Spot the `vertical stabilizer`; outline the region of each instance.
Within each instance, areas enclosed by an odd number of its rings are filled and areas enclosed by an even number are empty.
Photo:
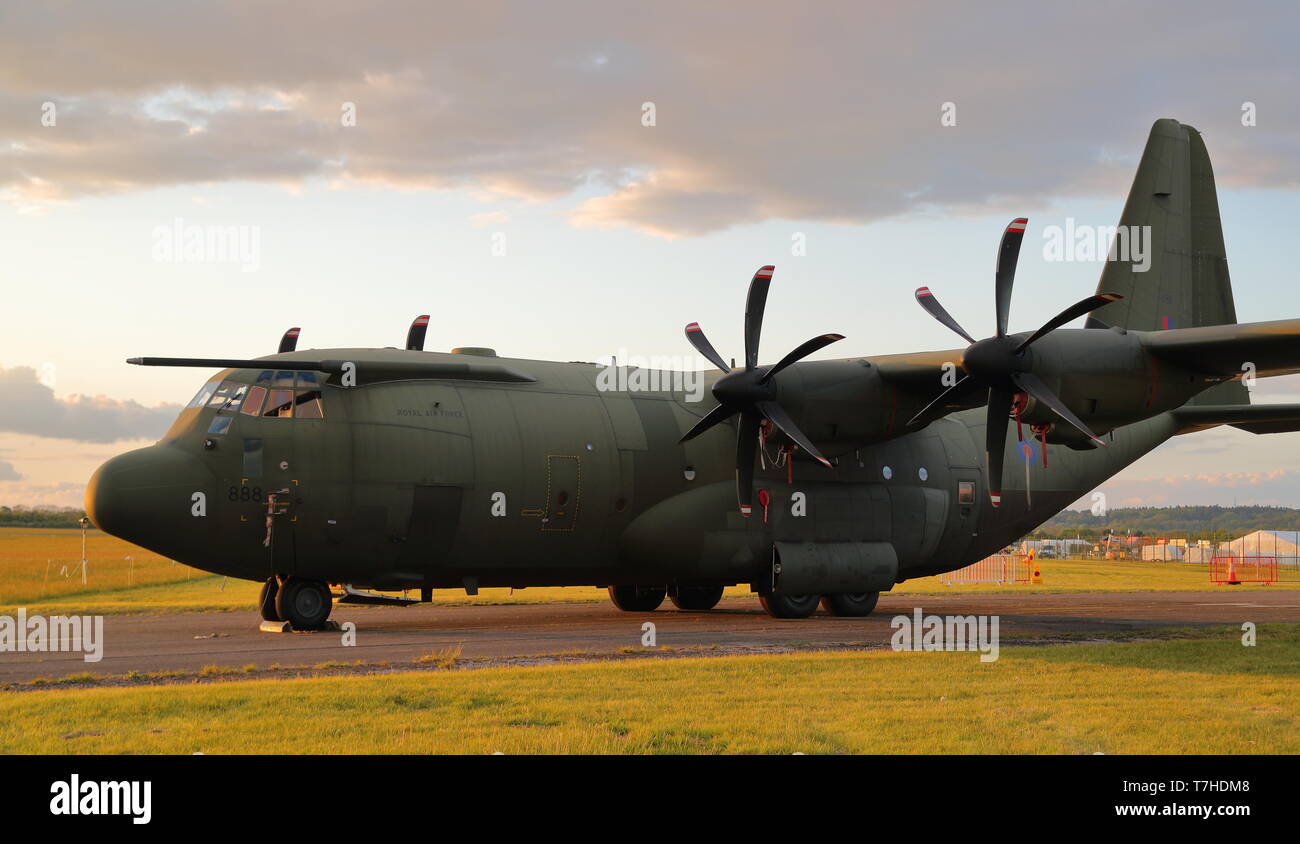
[[[1146,331],[1237,323],[1211,162],[1199,131],[1173,119],[1160,119],[1153,126],[1120,220],[1120,226],[1131,237],[1140,236],[1150,260],[1144,273],[1138,260],[1106,261],[1097,292],[1119,292],[1124,298],[1093,311],[1089,323]],[[1237,382],[1220,385],[1198,396],[1196,403],[1247,403],[1246,389]]]

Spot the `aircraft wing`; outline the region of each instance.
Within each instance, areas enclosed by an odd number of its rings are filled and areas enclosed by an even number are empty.
[[[1206,326],[1141,333],[1141,342],[1152,356],[1196,372],[1215,375],[1241,377],[1248,362],[1253,364],[1257,375],[1268,376],[1300,372],[1300,319]]]
[[[1226,405],[1185,405],[1171,412],[1179,425],[1178,434],[1195,432],[1225,424],[1256,434],[1276,433],[1300,431],[1300,403],[1251,405],[1240,404]]]
[[[901,387],[914,387],[925,393],[939,394],[946,385],[941,381],[945,373],[952,373],[957,379],[966,374],[959,368],[964,351],[957,349],[876,356],[865,358],[872,364],[878,367],[882,378]]]

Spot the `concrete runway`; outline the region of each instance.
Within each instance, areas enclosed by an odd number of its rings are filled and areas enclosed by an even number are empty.
[[[862,619],[834,618],[821,613],[804,620],[774,620],[761,611],[757,598],[728,598],[710,613],[679,612],[668,602],[654,613],[623,613],[607,603],[455,607],[423,605],[402,608],[336,606],[332,619],[356,623],[356,646],[343,647],[341,632],[270,634],[259,631],[257,613],[205,613],[109,616],[105,618],[103,660],[86,663],[80,653],[0,653],[0,684],[83,673],[118,675],[133,671],[196,671],[206,666],[311,666],[326,662],[403,663],[434,651],[459,648],[461,658],[515,658],[571,652],[614,654],[623,648],[641,648],[642,624],[655,622],[658,646],[748,650],[777,647],[887,646],[892,634],[891,618],[920,606],[927,615],[999,614],[1002,644],[1068,633],[1109,633],[1177,626],[1300,621],[1300,590],[1224,590],[1187,592],[1035,594],[979,593],[928,595],[883,595],[874,614]]]

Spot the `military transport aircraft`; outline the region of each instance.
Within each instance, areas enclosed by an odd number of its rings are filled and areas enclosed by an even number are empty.
[[[1027,220],[1018,217],[1003,233],[995,277],[994,334],[976,341],[924,287],[915,292],[921,305],[968,344],[960,349],[819,361],[801,360],[842,337],[821,334],[771,365],[760,364],[759,341],[772,266],[754,274],[745,310],[743,364],[727,364],[695,322],[686,327],[687,340],[721,372],[710,377],[713,402],[691,402],[670,377],[649,380],[661,390],[606,390],[598,365],[504,358],[487,348],[423,351],[428,316],[415,320],[403,350],[345,349],[297,351],[298,328],[288,331],[275,355],[254,359],[135,358],[130,364],[218,368],[157,444],[115,457],[99,468],[87,487],[87,512],[100,529],[202,570],[263,582],[262,616],[308,629],[326,623],[337,589],[343,602],[416,602],[440,588],[598,584],[622,611],[651,611],[667,596],[684,611],[713,609],[726,585],[748,583],[774,617],[806,617],[820,605],[835,615],[862,616],[898,581],[955,569],[1000,550],[1172,436],[1226,424],[1258,433],[1300,430],[1300,405],[1251,405],[1242,379],[1300,371],[1300,319],[1237,325],[1210,161],[1199,132],[1170,119],[1154,124],[1120,222],[1123,229],[1149,227],[1150,265],[1107,260],[1097,291],[1033,332],[1009,333],[1012,283]],[[1085,328],[1061,327],[1086,313]]]

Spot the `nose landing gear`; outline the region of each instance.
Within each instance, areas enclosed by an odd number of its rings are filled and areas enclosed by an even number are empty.
[[[324,628],[333,606],[333,594],[324,582],[290,576],[286,578],[270,578],[263,584],[259,600],[259,607],[263,619],[269,622],[288,622],[296,630],[312,630]]]

